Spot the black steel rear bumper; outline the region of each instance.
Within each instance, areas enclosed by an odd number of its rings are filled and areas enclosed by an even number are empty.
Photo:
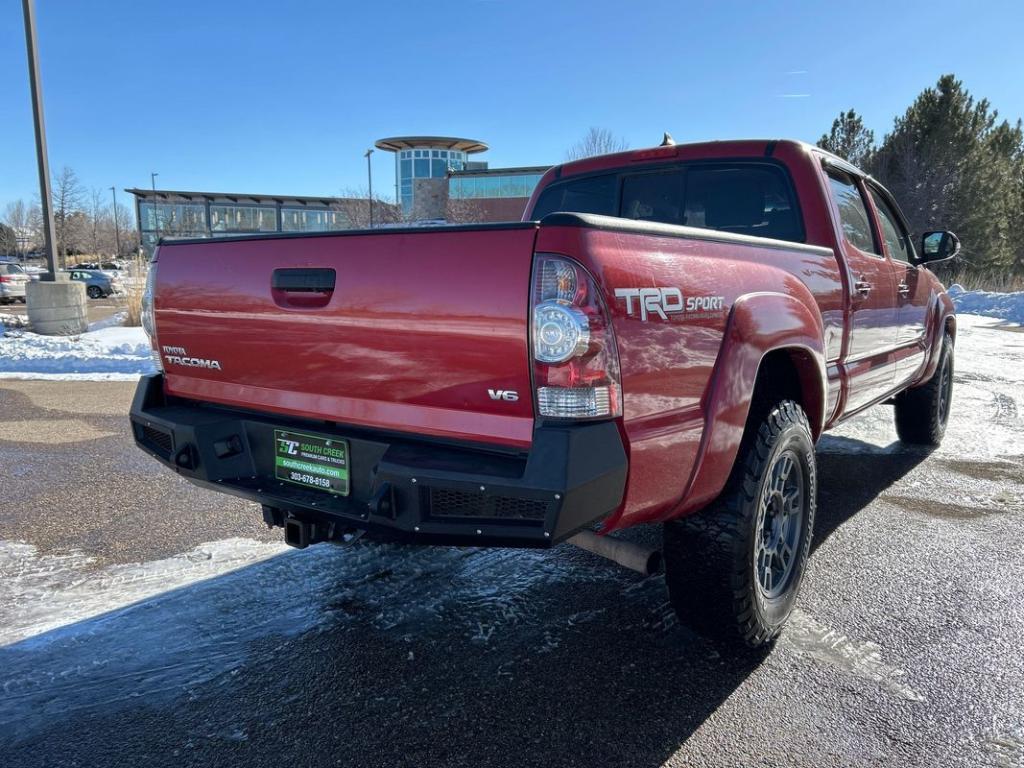
[[[359,529],[410,540],[438,544],[547,547],[607,516],[621,504],[627,476],[627,457],[615,422],[537,427],[529,452],[513,453],[360,429],[338,424],[249,412],[165,397],[160,374],[141,378],[129,414],[136,445],[195,484],[261,503],[268,522],[279,524],[295,519],[329,531]],[[274,428],[309,432],[348,440],[351,486],[349,496],[338,496],[278,481],[274,476]]]

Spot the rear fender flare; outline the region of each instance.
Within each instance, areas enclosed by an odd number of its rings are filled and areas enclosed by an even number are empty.
[[[771,352],[783,350],[791,355],[799,378],[804,403],[814,438],[818,438],[824,423],[827,385],[822,318],[810,294],[805,297],[772,292],[748,294],[737,299],[732,306],[717,362],[704,397],[705,425],[697,460],[681,502],[673,512],[673,517],[696,510],[716,497],[723,489],[736,459],[750,409],[752,397],[762,361]]]

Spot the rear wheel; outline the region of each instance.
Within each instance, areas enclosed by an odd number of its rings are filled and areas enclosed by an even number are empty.
[[[939,363],[934,373],[927,383],[900,393],[895,400],[895,418],[897,433],[902,442],[921,445],[938,446],[942,441],[948,420],[952,399],[954,348],[952,340],[948,334],[943,337]]]
[[[87,293],[88,297],[94,299],[98,299],[103,297],[103,291],[97,286],[87,286]]]
[[[666,579],[671,602],[681,620],[714,639],[755,648],[769,643],[778,635],[795,604],[808,556],[816,504],[816,469],[812,436],[805,413],[797,403],[786,400],[772,407],[744,444],[726,489],[712,505],[695,515],[664,525],[664,548]]]

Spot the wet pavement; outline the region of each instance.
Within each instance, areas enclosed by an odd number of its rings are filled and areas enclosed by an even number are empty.
[[[991,320],[968,319],[958,340],[953,419],[942,448],[931,454],[897,444],[890,407],[878,407],[824,437],[818,447],[820,499],[813,555],[796,615],[773,650],[745,658],[730,658],[674,620],[661,577],[642,578],[567,546],[548,552],[401,547],[369,543],[290,550],[262,526],[257,506],[193,488],[131,447],[125,416],[134,385],[118,382],[0,382],[0,766],[203,765],[467,765],[689,766],[1024,765],[1024,418],[1024,337]]]

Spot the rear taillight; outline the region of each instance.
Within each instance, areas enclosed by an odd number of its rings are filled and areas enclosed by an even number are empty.
[[[0,275],[0,283],[13,283],[15,279],[11,276],[5,275]]]
[[[593,279],[581,265],[563,257],[542,254],[535,257],[531,292],[532,344],[537,415],[541,417],[575,419],[609,418],[621,415],[622,405],[618,356],[609,313]]]
[[[163,372],[162,361],[156,334],[155,321],[155,286],[157,271],[157,262],[154,255],[154,259],[148,266],[145,286],[141,302],[141,321],[146,334],[150,337],[152,358],[158,371]]]

